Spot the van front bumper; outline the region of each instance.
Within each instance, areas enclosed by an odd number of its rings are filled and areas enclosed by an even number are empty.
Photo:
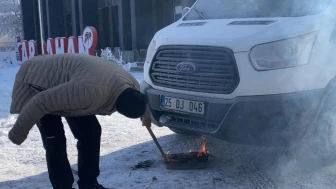
[[[205,97],[185,95],[157,90],[153,88],[144,81],[141,84],[141,91],[148,96],[151,115],[154,124],[161,127],[164,126],[182,131],[191,133],[209,135],[233,143],[263,146],[288,146],[300,139],[304,135],[306,130],[313,118],[318,105],[323,93],[324,89],[293,93],[273,95],[238,97],[231,99],[205,98]],[[161,105],[160,95],[170,96],[169,97],[185,99],[205,102],[205,112],[203,116],[184,114],[162,110]],[[171,119],[162,119],[166,117]]]

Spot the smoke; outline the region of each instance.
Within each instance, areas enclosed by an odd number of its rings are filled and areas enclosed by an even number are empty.
[[[311,50],[309,64],[275,71],[274,73],[280,72],[274,80],[265,82],[272,82],[280,88],[294,88],[297,90],[291,90],[303,93],[309,91],[315,93],[310,96],[302,98],[292,98],[290,105],[293,109],[300,110],[300,112],[283,108],[282,113],[290,117],[287,127],[297,128],[295,129],[284,129],[293,140],[287,149],[287,153],[279,155],[277,163],[275,166],[280,175],[294,175],[299,178],[303,175],[312,174],[312,180],[318,180],[321,175],[314,175],[319,171],[327,169],[334,165],[336,157],[336,78],[336,60],[335,54],[336,52],[336,0],[216,0],[199,0],[194,6],[195,9],[190,11],[184,20],[220,19],[233,19],[240,21],[245,19],[252,20],[259,18],[274,20],[278,20],[280,22],[267,26],[269,30],[272,26],[275,30],[262,34],[269,37],[275,34],[283,34],[282,39],[292,38],[299,33],[303,35],[313,32],[318,32],[314,44],[312,52]],[[296,22],[294,21],[302,18],[302,22]],[[287,23],[293,23],[292,27]],[[261,38],[264,36],[255,36]],[[283,146],[282,142],[279,146]]]
[[[320,96],[313,96],[307,101],[294,100],[292,105],[298,108],[303,107],[300,116],[293,120],[290,126],[295,128],[295,124],[301,129],[292,135],[294,138],[296,135],[299,140],[292,142],[287,155],[279,155],[279,161],[277,165],[279,173],[282,175],[292,176],[300,178],[310,174],[311,180],[319,180],[324,177],[323,173],[335,164],[336,156],[336,120],[335,108],[336,106],[336,90],[334,90],[336,73],[336,60],[335,56],[336,48],[336,41],[333,40],[336,38],[336,18],[334,14],[334,10],[329,10],[330,6],[335,10],[335,1],[327,0],[308,0],[302,1],[286,0],[281,2],[280,8],[274,14],[292,17],[311,16],[312,22],[318,33],[311,55],[310,61],[305,72],[299,71],[304,67],[298,67],[296,73],[301,74],[300,79],[296,75],[286,76],[296,78],[296,82],[292,83],[299,91],[303,89],[305,85],[309,88],[322,89]],[[293,25],[293,28],[300,28],[300,27]],[[280,27],[277,32],[282,32]],[[301,28],[304,28],[304,23]],[[287,30],[287,27],[282,30]],[[325,82],[325,85],[320,84]],[[312,84],[306,83],[311,82]]]

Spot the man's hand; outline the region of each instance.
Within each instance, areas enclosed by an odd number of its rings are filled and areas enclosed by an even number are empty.
[[[8,137],[12,143],[17,144],[15,145],[20,145],[26,140],[27,136],[18,135],[17,133],[14,132],[16,131],[10,130],[9,134],[8,132]]]
[[[142,126],[151,127],[151,118],[149,117],[143,117],[145,118],[141,118],[142,124]]]

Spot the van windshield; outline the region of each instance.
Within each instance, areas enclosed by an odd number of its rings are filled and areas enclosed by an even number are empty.
[[[193,9],[184,17],[184,20],[216,19],[246,18],[279,17],[294,17],[310,15],[317,14],[322,12],[326,10],[332,0],[198,0],[195,5]]]

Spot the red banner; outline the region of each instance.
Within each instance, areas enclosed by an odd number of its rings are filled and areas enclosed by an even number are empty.
[[[97,31],[94,27],[88,26],[84,29],[82,36],[76,37],[72,36],[68,38],[64,37],[50,38],[47,39],[47,43],[43,42],[44,54],[55,54],[74,53],[94,55],[94,51],[97,45],[98,40],[98,36]],[[36,41],[32,40],[27,41],[26,39],[22,41],[18,41],[18,49],[20,54],[20,58],[22,62],[24,62],[29,59],[33,57],[38,55],[37,46]]]

